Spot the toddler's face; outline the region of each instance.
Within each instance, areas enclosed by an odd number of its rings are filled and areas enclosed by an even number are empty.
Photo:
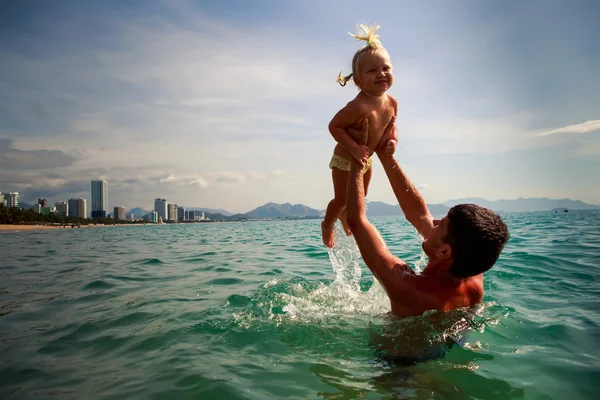
[[[363,55],[360,60],[359,69],[360,70],[357,84],[361,90],[371,94],[378,95],[385,93],[392,85],[394,80],[392,70],[392,65],[388,54],[384,51],[377,51],[377,52]]]

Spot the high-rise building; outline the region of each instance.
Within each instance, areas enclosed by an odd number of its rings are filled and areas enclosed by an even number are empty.
[[[168,218],[168,202],[166,199],[158,198],[156,199],[155,200],[154,207],[154,211],[156,211],[159,219],[162,219],[162,221],[166,221]]]
[[[5,203],[5,199],[4,194],[0,192],[0,204],[4,204]]]
[[[42,206],[43,207],[48,207],[48,200],[43,198],[39,198],[38,200],[38,204]]]
[[[87,218],[87,203],[86,199],[81,198],[77,199],[68,199],[68,213],[69,217]]]
[[[124,220],[126,219],[125,212],[125,207],[115,206],[114,209],[114,219],[117,220]]]
[[[196,210],[190,210],[188,213],[188,220],[193,221],[197,220],[199,218],[200,214],[200,212]]]
[[[18,207],[19,198],[18,196],[18,192],[12,192],[4,194],[5,200],[5,204],[7,208],[16,207]]]
[[[92,218],[101,218],[106,217],[106,212],[108,207],[108,203],[107,182],[103,180],[92,180],[91,183],[92,207]]]
[[[180,206],[176,208],[177,218],[178,221],[184,221],[185,219],[185,211],[186,213],[185,207],[181,206]]]
[[[63,216],[68,216],[68,212],[69,208],[68,207],[68,203],[63,201],[58,201],[60,202],[56,202],[55,205],[57,212]]]
[[[176,205],[171,203],[169,204],[168,205],[168,220],[171,221],[176,221],[177,219]]]

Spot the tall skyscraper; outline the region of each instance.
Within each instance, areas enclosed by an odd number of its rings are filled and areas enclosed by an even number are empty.
[[[176,205],[171,203],[169,204],[168,205],[168,220],[171,221],[175,221],[177,220],[177,216]]]
[[[107,182],[103,180],[92,180],[91,183],[92,207],[92,218],[101,218],[106,217],[106,212],[108,207],[108,203]]]
[[[185,207],[181,206],[180,206],[176,208],[177,214],[177,220],[179,221],[183,221],[186,219],[185,216]]]
[[[114,206],[114,219],[117,220],[124,220],[126,219],[125,212],[125,207]]]
[[[43,207],[48,207],[48,200],[44,198],[39,198],[38,200],[38,204],[42,206]]]
[[[18,192],[12,192],[4,194],[5,198],[5,204],[7,208],[16,207],[18,207],[19,198],[18,197]]]
[[[5,202],[5,196],[4,194],[0,192],[0,204],[4,204]]]
[[[156,199],[155,200],[154,207],[154,211],[157,212],[158,218],[162,220],[163,221],[167,221],[168,219],[168,202],[166,199],[158,198]]]
[[[87,203],[86,199],[78,198],[80,199],[68,199],[68,213],[69,217],[87,218]]]
[[[63,201],[58,201],[60,202],[56,202],[55,205],[57,212],[61,214],[63,216],[68,216],[68,203]]]

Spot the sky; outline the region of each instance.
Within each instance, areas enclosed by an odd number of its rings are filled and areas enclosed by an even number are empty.
[[[357,1],[104,1],[0,2],[0,192],[18,191],[22,202],[35,203],[39,196],[54,202],[78,196],[90,199],[90,180],[104,179],[108,181],[109,206],[152,208],[157,196],[187,207],[219,208],[244,213],[268,202],[301,204],[323,210],[334,193],[328,164],[335,144],[327,128],[332,116],[358,93],[353,85],[342,88],[334,82],[339,71],[350,72],[352,57],[361,44],[348,35],[360,23],[380,25],[379,36],[390,55],[396,82],[388,92],[399,101],[397,124],[399,143],[395,157],[429,204],[465,197],[481,197],[493,200],[526,197],[570,198],[600,205],[600,3],[596,1],[380,1],[374,4]],[[376,158],[368,200],[395,204],[395,198],[379,162]]]

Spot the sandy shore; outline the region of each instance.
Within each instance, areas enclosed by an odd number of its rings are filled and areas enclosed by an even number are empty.
[[[142,224],[126,224],[104,225],[99,224],[97,225],[82,225],[79,227],[72,228],[71,226],[67,226],[41,225],[22,225],[4,224],[0,224],[0,231],[20,231],[41,230],[64,229],[92,228],[99,227],[124,226],[138,226]]]
[[[19,231],[30,230],[51,229],[58,229],[58,227],[45,225],[12,225],[0,224],[0,231]]]

